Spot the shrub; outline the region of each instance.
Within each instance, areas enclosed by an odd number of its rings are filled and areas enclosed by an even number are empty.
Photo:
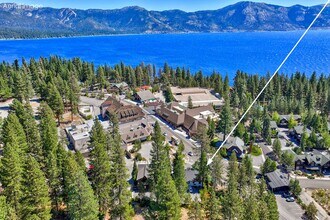
[[[143,159],[142,155],[139,153],[137,153],[135,157],[135,160],[138,161],[142,161]]]
[[[253,145],[251,150],[251,154],[254,156],[260,156],[262,153],[262,151],[260,147],[256,145]]]
[[[227,150],[225,148],[221,148],[220,150],[220,154],[223,158],[227,157]]]

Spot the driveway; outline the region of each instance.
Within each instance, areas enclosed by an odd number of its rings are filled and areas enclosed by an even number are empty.
[[[282,220],[299,220],[303,219],[304,212],[300,206],[295,202],[286,202],[285,198],[281,198],[283,197],[279,194],[277,194],[275,195],[278,207],[279,213],[279,219]]]

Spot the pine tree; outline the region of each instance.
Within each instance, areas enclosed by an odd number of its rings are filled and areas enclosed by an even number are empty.
[[[217,154],[214,159],[212,164],[211,165],[211,169],[212,183],[215,190],[216,190],[216,188],[222,185],[223,177],[223,167],[221,155]]]
[[[28,219],[35,214],[39,219],[44,219],[46,220],[51,218],[51,203],[48,191],[49,191],[44,174],[40,168],[40,166],[34,157],[28,155],[26,166],[24,171],[23,180],[23,187],[22,210],[22,216],[24,219]]]
[[[151,160],[149,167],[149,171],[151,188],[152,188],[157,184],[158,180],[159,173],[161,169],[161,157],[164,157],[165,151],[164,143],[165,139],[161,132],[161,129],[159,124],[158,121],[156,121],[152,138],[153,143],[152,144],[152,148],[150,152]]]
[[[61,115],[64,113],[64,106],[62,98],[58,90],[55,85],[51,84],[48,84],[49,90],[49,97],[47,97],[47,102],[50,107],[53,111],[56,116],[59,124],[60,122]]]
[[[275,195],[271,193],[268,193],[268,196],[266,202],[268,206],[269,216],[269,220],[278,220],[279,218],[279,214],[277,205]]]
[[[178,150],[175,156],[173,163],[173,177],[176,187],[177,190],[182,202],[186,199],[187,195],[187,190],[188,188],[187,183],[185,177],[185,168],[184,155],[183,153],[184,149],[184,145],[182,141],[181,141],[178,147]]]
[[[188,215],[189,217],[189,219],[194,220],[199,220],[203,219],[203,214],[202,209],[197,197],[195,197],[195,200],[190,203]]]
[[[232,118],[231,111],[229,103],[229,100],[226,100],[225,102],[225,106],[223,108],[221,112],[219,121],[218,128],[224,135],[223,141],[224,140],[225,140],[226,135],[230,132],[230,129],[232,125]]]
[[[65,171],[65,184],[66,202],[68,213],[70,219],[85,220],[98,220],[98,209],[97,200],[94,195],[92,188],[89,183],[86,175],[81,169],[78,164],[75,160],[73,154],[69,154],[64,163]]]
[[[26,136],[24,130],[17,117],[14,113],[10,113],[3,123],[2,132],[2,141],[6,146],[6,143],[11,143],[15,141],[17,141],[18,147],[19,150],[21,155],[24,156],[27,151],[28,147],[26,140]]]
[[[51,109],[47,104],[43,102],[40,107],[40,118],[41,118],[39,127],[42,140],[42,143],[44,155],[47,159],[47,157],[50,153],[56,149],[58,142],[58,133],[56,125],[56,122],[54,121],[54,117],[53,113]]]
[[[277,157],[277,158],[281,159],[280,158],[282,154],[282,145],[279,139],[278,138],[274,140],[273,145],[273,150],[275,154]]]
[[[42,150],[41,136],[40,135],[37,124],[34,118],[33,113],[33,112],[29,103],[28,103],[24,106],[18,100],[14,100],[13,105],[12,103],[11,107],[15,113],[24,129],[26,135],[26,139],[28,146],[28,150],[27,148],[28,153],[32,154],[43,167],[44,164],[44,156]]]
[[[109,193],[111,188],[111,181],[110,177],[111,167],[109,158],[108,154],[106,150],[106,145],[105,140],[99,139],[95,136],[102,137],[106,137],[101,125],[97,119],[92,129],[91,142],[91,147],[93,148],[90,154],[90,162],[93,166],[93,168],[90,172],[90,177],[92,185],[95,195],[98,200],[99,204],[99,210],[101,214],[106,214],[109,209],[110,205],[110,197]]]
[[[176,220],[180,219],[181,215],[181,211],[180,204],[181,204],[179,195],[176,189],[175,184],[171,176],[171,174],[169,158],[163,160],[164,165],[160,171],[158,178],[158,181],[155,187],[154,193],[156,198],[156,203],[154,209],[157,216],[161,219],[171,219]]]
[[[206,213],[206,217],[211,220],[218,220],[222,219],[221,213],[220,202],[215,193],[214,189],[211,186],[209,189],[209,195],[210,197],[207,203]]]
[[[6,197],[2,195],[1,197],[0,195],[0,219],[5,220],[19,220],[19,219],[14,210],[8,203],[7,205]]]
[[[16,139],[5,145],[3,153],[3,157],[1,159],[0,180],[4,189],[3,194],[6,196],[8,205],[13,207],[15,213],[20,217],[21,211],[21,205],[20,201],[21,201],[23,195],[22,186],[24,158],[20,154],[18,142]]]
[[[78,113],[78,105],[80,100],[79,95],[80,89],[77,78],[74,74],[71,74],[70,79],[69,99],[70,103],[71,111],[71,121],[73,121],[73,115]]]
[[[86,164],[85,159],[83,155],[80,151],[76,151],[78,152],[75,152],[74,157],[75,155],[75,159],[78,164],[81,168],[83,172],[86,172]]]
[[[58,134],[56,124],[54,120],[53,113],[49,106],[45,103],[41,103],[40,116],[41,118],[39,127],[42,140],[42,144],[45,161],[46,175],[49,184],[50,190],[50,194],[52,201],[52,205],[56,206],[56,210],[59,210],[59,206],[62,199],[61,196],[61,185],[60,181],[61,171],[58,166],[58,159],[57,157],[59,149],[63,147],[58,143]]]
[[[135,186],[137,185],[137,181],[138,169],[137,165],[136,160],[134,160],[133,169],[131,175],[133,182]]]
[[[121,145],[121,136],[119,132],[118,119],[114,114],[111,118],[111,121],[113,125],[113,129],[112,133],[113,133],[112,145],[110,153],[110,161],[112,162],[111,167],[111,173],[110,177],[111,183],[111,190],[110,195],[111,199],[110,207],[111,219],[120,219],[122,220],[131,219],[134,212],[130,203],[131,197],[131,193],[129,190],[129,185],[127,181],[128,177],[127,171],[124,158],[125,156],[124,151]]]
[[[223,208],[223,214],[226,219],[242,219],[243,216],[242,203],[240,196],[238,192],[238,179],[237,175],[239,171],[238,167],[237,158],[235,153],[233,153],[230,158],[230,160],[228,170],[228,185],[227,190],[224,197]]]

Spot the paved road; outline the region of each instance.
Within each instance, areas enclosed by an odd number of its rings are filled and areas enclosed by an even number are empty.
[[[312,179],[302,179],[298,178],[299,182],[300,182],[300,186],[303,188],[314,189],[330,189],[330,180]]]
[[[312,201],[318,210],[317,216],[319,220],[330,220],[330,217],[324,209],[312,198],[310,194],[312,192],[308,192],[305,190],[303,190],[300,196],[301,199],[304,204],[309,205]]]
[[[279,217],[280,220],[298,220],[302,219],[304,212],[300,206],[295,202],[286,202],[285,198],[282,198],[281,195],[276,195],[275,194],[277,203],[280,216]]]

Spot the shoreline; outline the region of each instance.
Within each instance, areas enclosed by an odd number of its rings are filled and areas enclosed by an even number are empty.
[[[21,41],[28,40],[26,41],[38,40],[42,40],[63,39],[73,39],[77,38],[106,37],[134,36],[153,35],[190,35],[197,34],[195,35],[202,34],[219,34],[238,33],[236,34],[245,33],[270,33],[274,32],[279,33],[301,32],[305,30],[303,29],[296,29],[298,30],[277,31],[276,30],[272,31],[234,31],[212,32],[180,32],[158,33],[131,33],[123,34],[125,33],[111,34],[100,34],[92,35],[94,34],[88,35],[82,35],[64,36],[50,37],[22,38],[0,38],[0,42],[3,41]],[[330,28],[324,29],[319,28],[321,29],[314,29],[310,30],[310,32],[321,31],[330,31]]]

